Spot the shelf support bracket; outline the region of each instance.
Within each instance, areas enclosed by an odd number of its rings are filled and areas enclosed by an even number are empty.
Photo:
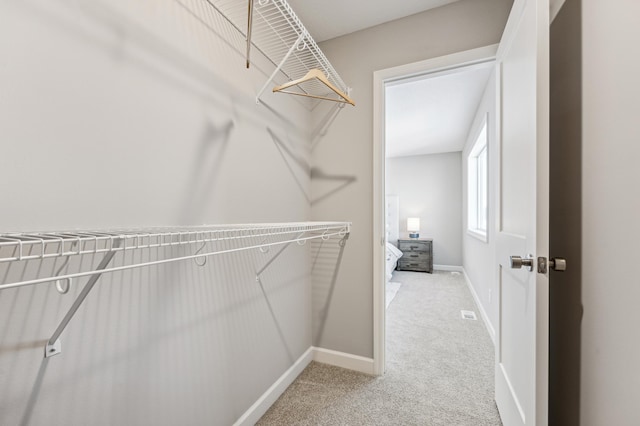
[[[263,86],[259,92],[256,97],[256,103],[260,103],[260,98],[269,85],[270,85],[277,74],[281,69],[293,52],[299,45],[304,39],[304,34],[300,34],[298,38],[295,43],[293,43],[289,50],[277,67]]]
[[[48,341],[45,347],[45,358],[47,358],[61,353],[61,343],[59,339],[60,336],[72,318],[86,298],[102,274],[101,272],[91,275],[88,281],[51,337]],[[117,252],[111,249],[105,256],[99,264],[96,270],[99,271],[104,270],[108,265]],[[113,240],[112,248],[118,248],[122,239],[118,238]]]
[[[265,265],[256,272],[256,281],[260,283],[260,275],[279,257],[292,243],[296,241],[300,238],[306,233],[304,232],[303,232],[297,236],[296,239],[287,243],[279,249],[277,253],[268,261],[265,264]]]

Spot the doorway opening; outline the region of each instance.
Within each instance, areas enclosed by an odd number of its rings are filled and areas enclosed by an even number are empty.
[[[423,238],[432,251],[426,258],[427,264],[417,254],[413,254],[421,262],[407,265],[406,260],[400,269],[433,271],[446,270],[453,274],[460,274],[462,270],[462,235],[467,233],[467,225],[463,223],[463,183],[468,174],[465,170],[464,151],[478,112],[478,107],[494,70],[497,45],[482,48],[385,70],[374,72],[374,240],[381,243],[374,245],[374,372],[381,375],[385,373],[387,284],[393,276],[396,265],[390,266],[387,261],[389,251],[401,245],[403,240],[410,241],[409,230]],[[426,197],[415,194],[425,194],[425,187],[435,188],[431,185],[439,185],[439,190],[430,190]],[[417,232],[407,227],[414,227],[418,218]]]

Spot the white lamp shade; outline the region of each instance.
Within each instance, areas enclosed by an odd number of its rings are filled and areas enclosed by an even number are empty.
[[[420,219],[418,218],[408,218],[407,221],[407,231],[412,232],[419,232],[420,228]]]

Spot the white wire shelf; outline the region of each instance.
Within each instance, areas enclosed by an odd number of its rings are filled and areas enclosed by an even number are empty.
[[[321,70],[332,85],[343,94],[338,94],[315,78],[296,85],[288,93],[353,104],[348,98],[350,90],[326,57],[286,0],[249,0],[249,9],[247,0],[205,0],[226,18],[242,34],[250,39],[251,44],[277,66],[273,73],[257,95],[256,102],[260,102],[260,97],[280,72],[290,81],[300,79],[312,70]],[[251,45],[247,47],[247,66],[250,62],[249,53]]]
[[[37,260],[92,254],[104,254],[135,250],[182,246],[195,246],[193,253],[160,260],[108,268],[95,269],[73,273],[0,284],[0,290],[5,289],[117,271],[190,259],[205,258],[209,256],[252,249],[257,249],[320,238],[326,239],[335,236],[346,237],[350,232],[351,222],[296,222],[290,223],[218,225],[191,227],[152,228],[99,231],[28,232],[0,234],[0,263],[9,262]],[[234,242],[233,246],[218,244],[223,242]]]
[[[64,258],[61,266],[55,274],[43,277],[0,284],[0,290],[55,281],[57,290],[63,294],[68,293],[73,278],[90,277],[45,346],[44,357],[50,357],[61,353],[61,335],[102,274],[106,273],[193,259],[199,266],[203,266],[209,256],[254,249],[267,253],[270,246],[282,246],[256,273],[256,280],[259,284],[261,274],[293,243],[303,244],[312,239],[328,240],[335,235],[341,238],[339,243],[342,251],[349,236],[351,222],[298,222],[291,223],[224,225],[96,231],[42,232],[0,234],[0,265],[16,262],[40,262],[50,259]],[[108,266],[115,255],[130,250],[145,250],[178,247],[187,250],[170,250],[168,257],[152,261],[136,261],[120,266]],[[104,254],[98,265],[79,272],[60,274],[71,256]]]

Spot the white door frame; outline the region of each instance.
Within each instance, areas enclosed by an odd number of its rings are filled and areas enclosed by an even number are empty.
[[[384,93],[385,83],[409,77],[428,74],[434,77],[460,71],[459,69],[496,60],[497,44],[488,46],[382,70],[375,71],[373,77],[373,243],[373,314],[374,374],[381,375],[385,372],[385,231],[385,111],[385,100]]]

